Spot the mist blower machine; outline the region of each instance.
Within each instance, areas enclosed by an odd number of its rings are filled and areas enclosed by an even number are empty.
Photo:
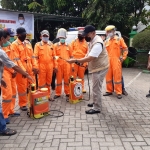
[[[42,88],[38,90],[36,90],[36,86],[35,84],[31,84],[30,88],[29,86],[28,95],[28,110],[27,115],[31,118],[36,119],[41,118],[50,114],[50,109],[48,97],[49,93],[48,92],[48,88]]]
[[[70,77],[69,82],[69,93],[70,91],[69,100],[67,97],[66,101],[72,103],[70,104],[75,104],[82,101],[82,100],[87,101],[91,100],[90,99],[90,87],[88,74],[87,72],[87,76],[89,91],[89,96],[88,100],[84,99],[83,96],[83,92],[82,79],[76,79],[72,76]],[[81,64],[77,62],[75,62],[75,64],[85,68],[86,67]],[[61,57],[57,56],[56,57],[57,60],[58,58],[63,60],[66,61],[67,61],[67,60]]]

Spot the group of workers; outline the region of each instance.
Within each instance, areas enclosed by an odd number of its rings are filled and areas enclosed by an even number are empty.
[[[87,105],[93,108],[87,111],[86,110],[86,114],[91,114],[100,113],[102,108],[101,101],[102,97],[102,85],[105,75],[106,77],[106,92],[103,96],[107,96],[111,95],[115,91],[117,95],[117,98],[121,99],[123,91],[122,90],[122,62],[126,59],[128,51],[127,47],[123,39],[115,35],[115,26],[107,26],[105,30],[106,30],[106,39],[102,39],[100,36],[96,35],[95,28],[91,25],[87,25],[85,28],[78,31],[78,37],[70,44],[66,43],[65,40],[67,37],[67,31],[63,28],[59,29],[57,33],[57,37],[60,41],[54,44],[50,40],[49,42],[50,35],[47,30],[43,30],[40,37],[41,41],[35,44],[34,51],[32,48],[31,44],[26,38],[26,30],[21,27],[17,28],[17,40],[11,40],[15,37],[8,28],[4,29],[3,40],[1,43],[2,49],[8,55],[9,59],[13,61],[15,65],[19,66],[27,75],[22,73],[18,73],[6,65],[3,72],[3,79],[6,83],[7,86],[1,86],[2,94],[2,110],[5,121],[6,124],[10,123],[9,117],[18,116],[21,114],[14,111],[16,96],[18,91],[19,104],[21,111],[27,111],[27,90],[31,83],[35,83],[35,75],[38,75],[38,88],[48,88],[49,94],[49,100],[53,101],[61,96],[62,90],[62,84],[64,87],[64,92],[67,98],[69,97],[69,80],[70,76],[74,76],[74,78],[78,78],[82,79],[83,93],[86,92],[84,88],[84,78],[85,68],[88,66],[89,73],[92,73],[93,89],[93,103]],[[53,72],[56,73],[56,82],[55,95],[53,98],[51,97],[50,86],[52,82],[52,78]],[[82,66],[77,65],[76,63],[82,64]],[[26,79],[27,76],[30,80]],[[7,134],[4,131],[3,134]],[[12,43],[10,41],[14,41]],[[0,130],[1,133],[1,127]]]

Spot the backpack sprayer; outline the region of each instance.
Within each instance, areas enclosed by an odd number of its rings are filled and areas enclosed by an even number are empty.
[[[84,99],[83,98],[82,87],[83,89],[82,84],[82,79],[74,79],[74,77],[72,76],[70,77],[69,82],[69,91],[70,89],[69,101],[67,98],[66,101],[72,103],[70,104],[75,104],[83,100],[88,101],[90,100],[90,90],[89,77],[87,72],[87,76],[89,91],[89,96],[88,100]],[[54,57],[57,59],[58,59],[58,58],[63,60],[67,62],[67,60],[61,57],[57,56]],[[86,68],[86,67],[81,64],[77,62],[75,62],[76,65]]]
[[[48,98],[49,96],[48,88],[42,88],[38,90],[36,90],[36,85],[34,84],[30,84],[29,88],[28,89],[28,109],[27,114],[30,118],[34,119],[38,119],[43,117],[49,115],[53,117],[57,117],[55,118],[61,117],[65,114],[64,113],[58,110],[50,110],[50,103]],[[61,114],[59,115],[51,115],[50,112],[57,112]]]

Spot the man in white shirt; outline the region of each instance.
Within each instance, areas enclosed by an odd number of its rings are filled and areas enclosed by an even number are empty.
[[[103,41],[100,37],[96,35],[95,29],[96,28],[91,25],[87,25],[84,30],[83,35],[84,37],[85,35],[85,40],[90,43],[89,44],[88,46],[89,48],[89,52],[87,56],[83,58],[79,59],[71,59],[67,61],[70,63],[82,63],[89,62],[88,65],[89,74],[90,73],[92,73],[92,79],[93,85],[92,89],[93,97],[93,102],[92,104],[88,104],[89,107],[94,107],[91,109],[86,111],[86,114],[93,114],[100,113],[102,110],[102,86],[104,78],[107,72],[109,66],[108,55],[104,45]]]

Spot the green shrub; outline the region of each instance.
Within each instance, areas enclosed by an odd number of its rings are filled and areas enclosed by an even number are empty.
[[[132,42],[134,48],[142,50],[150,50],[150,30],[146,30],[142,32],[141,32],[134,36],[133,40],[133,44]]]

